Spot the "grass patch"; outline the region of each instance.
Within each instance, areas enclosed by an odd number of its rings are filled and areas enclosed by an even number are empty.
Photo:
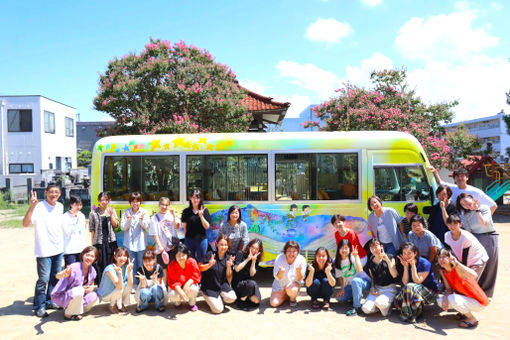
[[[22,219],[12,219],[8,220],[0,221],[0,228],[21,228],[22,226]]]

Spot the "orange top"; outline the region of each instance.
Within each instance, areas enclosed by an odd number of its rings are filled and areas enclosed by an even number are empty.
[[[479,303],[486,307],[490,302],[484,291],[482,289],[478,284],[476,280],[472,278],[460,278],[455,268],[449,272],[443,269],[442,273],[444,277],[447,281],[450,286],[457,293],[476,299]]]

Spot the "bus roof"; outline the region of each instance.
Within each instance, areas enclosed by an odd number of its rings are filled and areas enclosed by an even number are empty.
[[[269,150],[280,151],[302,150],[364,149],[412,149],[424,155],[423,148],[415,137],[407,133],[396,131],[360,131],[338,132],[324,132],[282,132],[260,133],[219,133],[156,135],[123,135],[106,137],[97,141],[93,150],[94,154],[109,153],[158,152],[195,152],[200,153],[237,151],[265,151]]]

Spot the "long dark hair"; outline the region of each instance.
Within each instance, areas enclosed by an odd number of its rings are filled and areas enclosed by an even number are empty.
[[[314,259],[312,263],[312,265],[316,271],[322,270],[318,267],[320,266],[319,265],[316,259],[318,252],[323,251],[325,252],[327,256],[327,260],[324,266],[323,271],[330,263],[331,265],[332,261],[326,248],[324,247],[321,247],[317,248],[314,255]]]
[[[263,246],[263,244],[261,240],[257,238],[250,240],[243,250],[243,255],[244,253],[245,258],[249,255],[250,249],[251,246],[256,243],[259,247],[259,254],[257,258],[257,261],[260,261],[262,259],[264,251]]]
[[[351,243],[346,239],[342,239],[338,244],[335,256],[334,264],[334,268],[341,269],[341,261],[342,261],[341,257],[339,253],[340,249],[344,246],[347,246],[349,250],[349,254],[347,258],[349,262],[349,269],[352,269],[353,264],[351,258]]]

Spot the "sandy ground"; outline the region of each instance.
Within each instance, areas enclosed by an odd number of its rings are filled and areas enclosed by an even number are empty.
[[[127,314],[110,315],[104,303],[97,305],[79,322],[63,321],[63,311],[50,311],[50,317],[40,319],[32,314],[32,303],[36,274],[36,265],[33,253],[33,228],[19,229],[0,229],[0,256],[3,260],[0,264],[2,289],[0,295],[0,338],[5,339],[57,338],[62,337],[73,339],[107,338],[140,339],[156,338],[197,339],[243,339],[247,338],[270,339],[322,339],[345,338],[357,339],[366,337],[412,339],[435,338],[447,336],[458,336],[481,339],[490,338],[510,339],[508,309],[504,307],[504,300],[508,304],[510,295],[505,288],[510,286],[510,216],[499,216],[494,219],[498,222],[500,254],[499,272],[496,292],[492,302],[485,310],[477,314],[480,324],[475,330],[458,329],[453,312],[446,313],[436,306],[426,306],[423,318],[413,325],[401,323],[395,310],[388,319],[379,315],[356,317],[345,317],[347,306],[333,302],[331,311],[312,311],[307,293],[302,289],[297,308],[291,309],[286,305],[279,309],[270,308],[268,301],[271,284],[271,271],[266,269],[259,273],[263,301],[259,309],[247,312],[229,306],[222,315],[212,315],[201,296],[198,301],[199,311],[194,313],[182,309],[178,310],[168,306],[166,312],[161,313],[151,310],[136,315],[134,305],[129,306]]]

